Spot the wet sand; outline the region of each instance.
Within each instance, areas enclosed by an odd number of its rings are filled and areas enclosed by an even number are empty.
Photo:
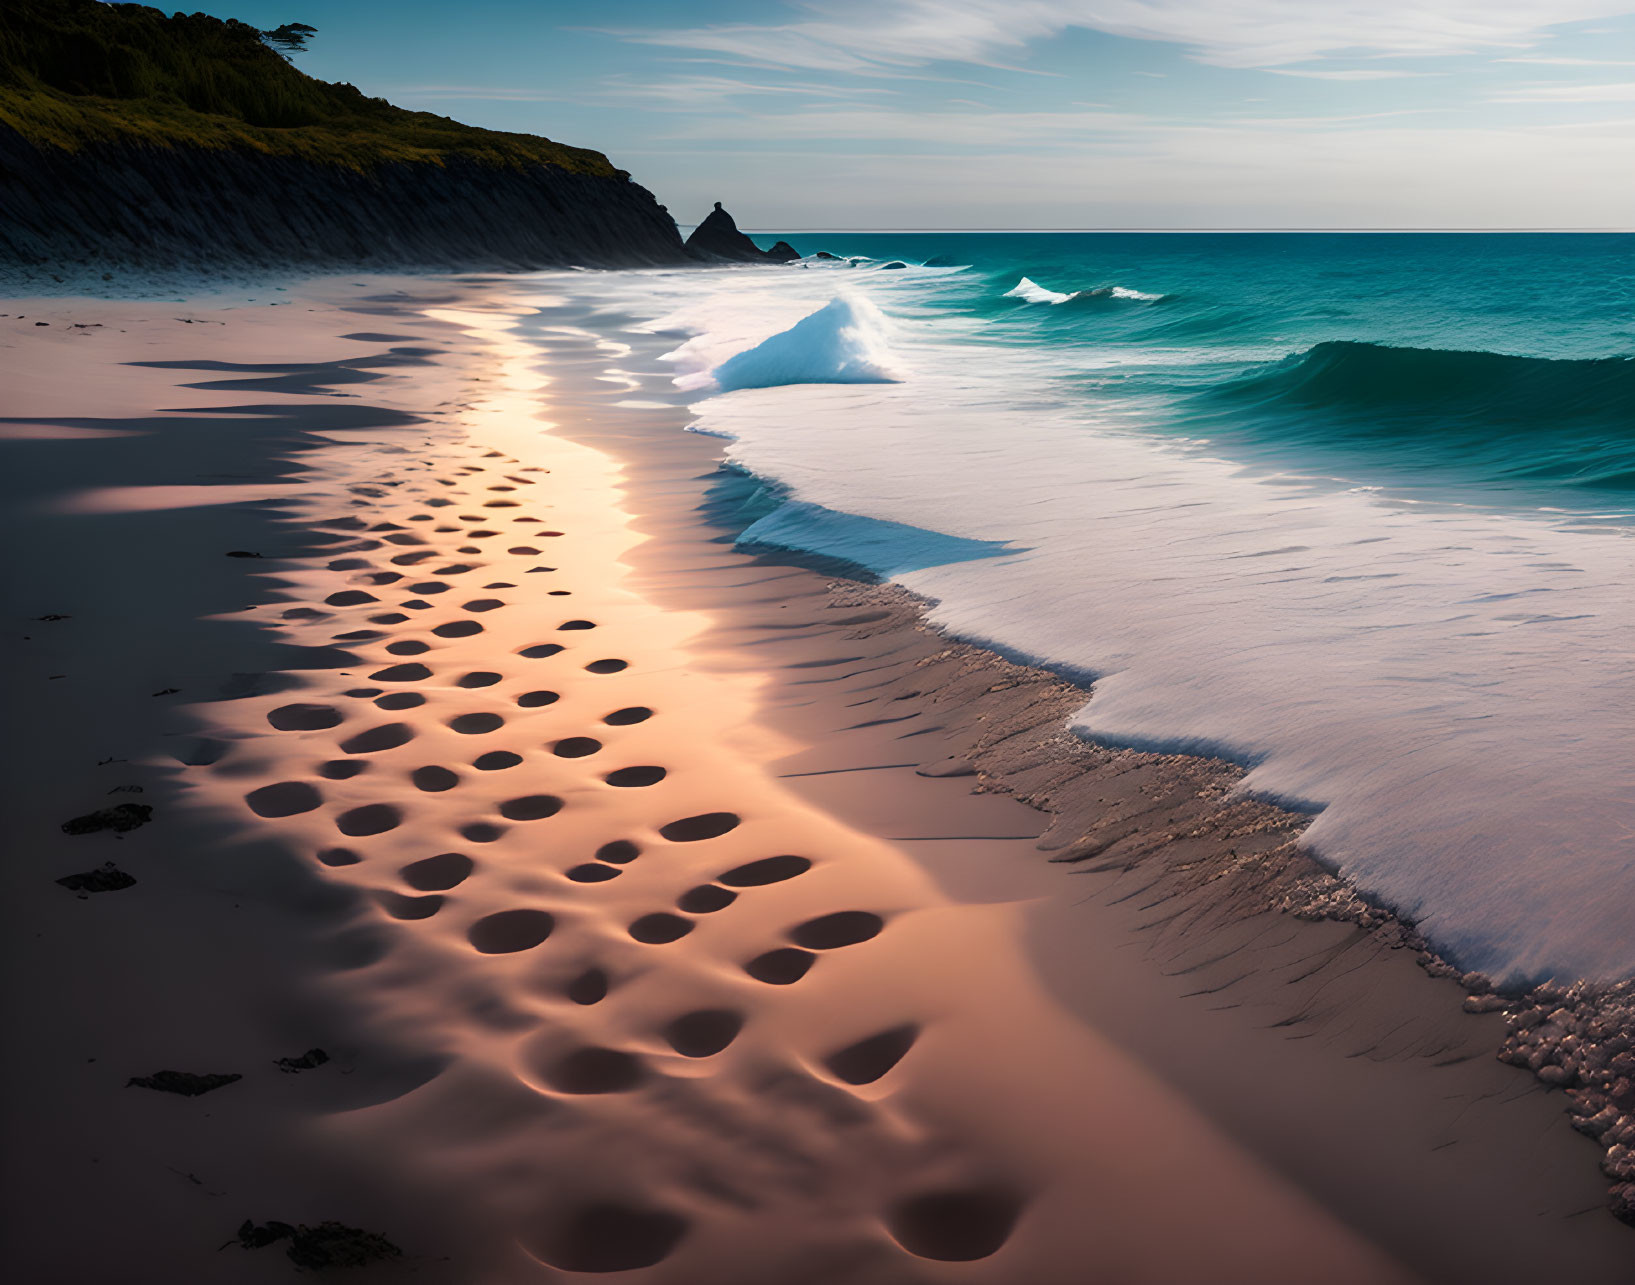
[[[1298,819],[1233,796],[1226,765],[1092,750],[1058,730],[1075,688],[926,631],[906,596],[739,552],[699,516],[714,456],[647,359],[667,345],[558,299],[535,321],[545,348],[518,339],[516,289],[505,282],[332,280],[289,297],[204,311],[88,302],[15,303],[1,320],[12,585],[6,644],[20,728],[7,748],[22,860],[8,865],[9,1029],[26,1037],[8,1065],[7,1256],[31,1282],[286,1280],[291,1236],[252,1250],[232,1242],[242,1223],[341,1224],[387,1237],[371,1277],[505,1284],[613,1272],[637,1282],[1082,1282],[1628,1279],[1635,1236],[1606,1216],[1592,1150],[1533,1079],[1494,1060],[1502,1019],[1461,1013],[1462,990],[1426,977],[1389,923],[1310,922],[1287,912],[1335,892],[1297,858]],[[154,809],[132,829],[63,834],[62,822],[123,804]],[[130,1082],[166,1071],[242,1077],[190,1096]],[[79,894],[54,881],[112,863],[135,884]]]

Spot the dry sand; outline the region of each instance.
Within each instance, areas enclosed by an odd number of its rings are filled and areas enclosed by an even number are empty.
[[[1297,858],[1297,819],[1234,796],[1225,765],[1094,750],[1060,733],[1072,688],[925,630],[905,597],[734,550],[697,516],[713,457],[648,359],[663,347],[559,298],[544,307],[545,352],[518,339],[515,283],[333,279],[252,303],[13,302],[2,319],[11,828],[5,1232],[14,1279],[71,1284],[287,1280],[302,1253],[383,1254],[357,1277],[502,1285],[612,1272],[636,1283],[972,1283],[1629,1280],[1635,1235],[1606,1216],[1592,1151],[1534,1080],[1493,1060],[1501,1019],[1463,1015],[1458,988],[1426,978],[1387,923],[1307,922],[1274,908],[1337,894]],[[390,1241],[289,1235],[253,1250],[234,1240],[244,1220],[361,1229]],[[240,1077],[192,1097],[128,1081],[164,1072]],[[111,863],[136,883],[78,895],[55,881]],[[62,822],[124,804],[132,829],[64,834]]]

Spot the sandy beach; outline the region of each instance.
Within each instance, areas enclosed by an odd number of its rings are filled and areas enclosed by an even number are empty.
[[[11,299],[0,317],[10,795],[17,854],[8,865],[6,1260],[27,1283],[264,1282],[356,1264],[359,1279],[506,1285],[606,1274],[653,1285],[967,1283],[1628,1281],[1635,1234],[1609,1217],[1594,1145],[1573,1132],[1560,1095],[1495,1057],[1507,1028],[1425,960],[1410,930],[1368,907],[1298,850],[1302,818],[1233,792],[1241,770],[1210,760],[1099,749],[1065,731],[1083,689],[929,629],[909,594],[736,546],[710,518],[720,442],[697,434],[659,356],[675,342],[584,304],[567,274],[538,279],[331,277],[189,302]]]

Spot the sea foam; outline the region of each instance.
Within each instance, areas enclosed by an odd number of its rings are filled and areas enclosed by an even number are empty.
[[[901,383],[804,383],[805,362],[760,366],[779,377],[694,403],[698,426],[731,439],[730,461],[778,484],[787,501],[756,537],[860,560],[934,602],[932,621],[954,634],[1097,679],[1075,723],[1085,736],[1140,748],[1229,754],[1250,768],[1243,788],[1317,812],[1306,839],[1317,856],[1408,917],[1459,964],[1508,980],[1635,977],[1635,636],[1635,544],[1629,524],[1587,522],[1581,514],[1422,501],[1285,467],[1250,467],[1211,446],[1166,436],[1148,406],[1095,397],[1085,391],[1141,350],[998,343],[960,307],[971,287],[914,270],[869,276],[868,293],[894,313],[891,344],[913,375]],[[726,370],[739,352],[765,363],[767,340],[802,333],[800,314],[834,317],[820,273],[717,277],[596,278],[622,310],[678,308],[665,324],[693,332],[678,361]],[[1291,379],[1298,399],[1375,355],[1324,352],[1306,367],[1296,358],[1250,395],[1280,397]],[[948,561],[926,565],[939,549],[915,532],[953,536]]]
[[[1122,286],[1104,286],[1082,291],[1063,293],[1046,288],[1026,277],[1022,277],[1014,288],[1004,293],[1004,297],[1021,299],[1026,302],[1059,305],[1077,301],[1105,299],[1152,302],[1163,300],[1164,295],[1140,291]]]
[[[676,386],[686,390],[712,388],[723,392],[797,384],[839,383],[844,384],[897,382],[901,377],[892,357],[883,316],[868,299],[844,292],[785,331],[778,332],[707,371],[694,371],[675,378]]]

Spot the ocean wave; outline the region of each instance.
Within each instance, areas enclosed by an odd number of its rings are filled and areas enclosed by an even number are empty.
[[[1473,481],[1545,481],[1615,490],[1635,490],[1635,357],[1557,359],[1332,340],[1204,391],[1198,404],[1202,415],[1216,419],[1215,429],[1260,440],[1390,452],[1398,464],[1420,467],[1441,464]]]
[[[1307,407],[1420,409],[1441,413],[1452,412],[1496,421],[1616,415],[1635,428],[1635,357],[1556,359],[1507,355],[1489,352],[1402,347],[1351,341],[1329,341],[1222,389],[1235,398],[1272,399]]]
[[[1145,292],[1122,286],[1114,285],[1066,293],[1050,290],[1024,276],[1011,290],[1005,292],[1004,297],[1021,299],[1026,302],[1057,305],[1108,300],[1136,302],[1159,302],[1168,297],[1162,294]]]
[[[790,327],[733,356],[706,372],[700,371],[678,377],[674,382],[680,389],[729,391],[800,384],[896,383],[903,379],[889,348],[886,320],[873,304],[861,296],[843,293]]]

